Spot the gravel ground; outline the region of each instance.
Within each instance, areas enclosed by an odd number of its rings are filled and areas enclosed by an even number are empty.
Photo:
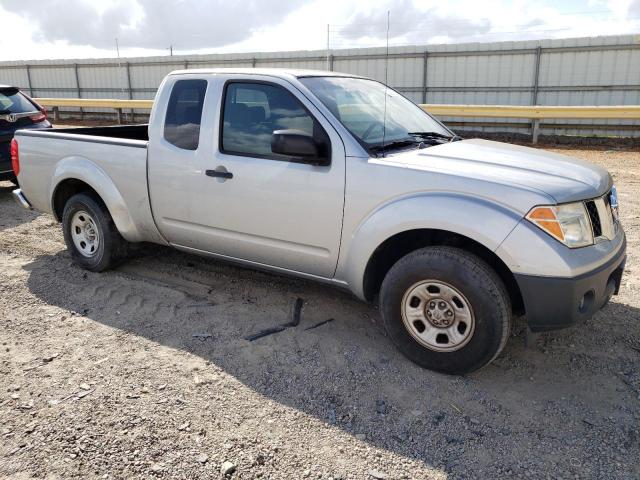
[[[383,332],[377,310],[327,287],[238,268],[156,247],[149,248],[118,270],[97,275],[74,267],[65,250],[59,226],[51,217],[19,209],[10,197],[11,185],[0,182],[0,476],[4,478],[225,478],[234,478],[309,479],[636,478],[640,477],[640,209],[640,151],[553,149],[609,167],[619,186],[622,219],[629,239],[629,258],[620,296],[590,321],[559,332],[541,335],[533,346],[525,349],[523,322],[519,320],[503,353],[492,365],[468,377],[451,377],[419,369],[396,352]],[[300,325],[251,342],[244,337],[290,320],[296,298],[304,299]]]

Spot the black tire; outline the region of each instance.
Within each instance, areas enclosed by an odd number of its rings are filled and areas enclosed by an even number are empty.
[[[463,375],[479,369],[497,357],[506,343],[511,327],[511,306],[509,296],[503,283],[493,269],[477,256],[457,248],[436,246],[417,250],[400,259],[389,271],[383,281],[380,294],[380,308],[385,328],[392,341],[406,357],[424,368],[448,374]],[[415,335],[419,336],[419,328],[415,329],[413,335],[409,330],[412,320],[408,320],[409,328],[405,325],[402,309],[406,293],[408,302],[418,303],[409,297],[414,288],[427,280],[441,282],[458,291],[468,303],[474,319],[466,343],[460,342],[456,351],[437,351],[417,341]],[[423,300],[417,299],[421,302],[415,311],[422,312]],[[425,308],[434,303],[429,299],[424,301]],[[423,327],[417,319],[416,327]]]
[[[97,195],[90,193],[81,193],[73,196],[66,202],[63,213],[62,224],[64,237],[67,248],[73,260],[82,267],[93,272],[99,272],[113,268],[123,261],[128,256],[128,244],[119,233],[108,210],[103,202]],[[72,233],[72,221],[75,214],[86,212],[96,228],[94,230],[97,234],[98,244],[94,252],[90,252],[88,256],[83,253],[73,240]]]

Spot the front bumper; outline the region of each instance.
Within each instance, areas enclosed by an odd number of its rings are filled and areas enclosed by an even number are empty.
[[[22,190],[18,188],[18,189],[12,191],[12,195],[13,195],[15,201],[21,206],[26,209],[30,210],[33,208],[26,198],[22,192]]]
[[[612,296],[617,294],[619,290],[626,259],[626,239],[623,238],[622,245],[616,254],[605,263],[590,271],[572,278],[548,277],[519,274],[514,275],[520,289],[524,304],[528,325],[533,332],[548,331],[567,327],[579,320],[584,320],[589,318],[606,304]]]

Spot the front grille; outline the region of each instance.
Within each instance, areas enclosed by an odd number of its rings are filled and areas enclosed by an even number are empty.
[[[593,231],[593,234],[595,238],[602,236],[602,226],[600,218],[596,204],[594,200],[590,200],[585,202],[586,208],[590,218]]]

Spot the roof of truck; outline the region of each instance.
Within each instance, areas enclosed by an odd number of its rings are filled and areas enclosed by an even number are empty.
[[[318,76],[353,77],[354,78],[365,78],[360,76],[337,72],[305,69],[277,68],[231,68],[211,68],[197,69],[177,70],[170,73],[170,75],[191,74],[243,74],[264,75],[285,78],[295,77],[296,78]]]

